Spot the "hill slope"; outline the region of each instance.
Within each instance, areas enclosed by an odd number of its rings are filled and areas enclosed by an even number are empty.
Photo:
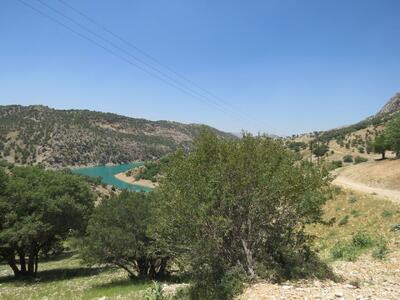
[[[96,112],[85,110],[57,110],[42,106],[27,106],[12,105],[8,106],[0,106],[0,157],[10,162],[24,164],[39,164],[49,167],[58,167],[115,163],[120,163],[157,158],[173,151],[180,146],[189,147],[204,125],[192,124],[185,124],[167,121],[153,121],[131,118],[109,113]],[[233,135],[208,127],[222,137],[233,137]]]
[[[400,93],[396,93],[381,109],[378,113],[355,124],[329,130],[298,135],[286,138],[285,141],[288,146],[302,145],[301,152],[304,157],[310,157],[309,143],[317,140],[329,147],[329,151],[325,157],[329,160],[341,160],[343,156],[349,155],[356,156],[360,156],[371,160],[380,156],[372,153],[372,143],[377,135],[381,134],[384,130],[387,122],[400,112]]]

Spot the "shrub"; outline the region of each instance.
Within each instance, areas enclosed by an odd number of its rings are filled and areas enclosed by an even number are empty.
[[[361,163],[369,161],[367,160],[369,159],[360,156],[356,156],[354,162],[354,164],[358,164]]]
[[[373,250],[372,255],[373,257],[377,259],[381,259],[381,260],[385,258],[389,252],[389,250],[387,246],[387,242],[383,239],[381,239],[378,243],[375,249]]]
[[[342,190],[341,187],[337,186],[335,186],[333,190],[336,195],[339,195],[340,194]]]
[[[352,236],[352,240],[348,242],[338,242],[334,245],[330,251],[332,258],[336,259],[340,259],[350,261],[355,261],[360,254],[366,249],[370,248],[374,245],[374,241],[367,233],[363,232],[358,232]]]
[[[337,242],[332,248],[330,252],[331,252],[332,258],[337,259],[342,259],[348,261],[354,261],[357,259],[358,255],[358,250],[354,245],[347,243],[341,242]]]
[[[332,161],[331,164],[331,169],[334,169],[339,168],[343,166],[343,162],[340,160],[334,160],[336,161]]]
[[[118,267],[126,270],[131,278],[137,276],[150,279],[159,278],[165,275],[169,257],[150,235],[148,230],[151,223],[154,219],[152,214],[153,198],[153,194],[123,191],[120,195],[114,196],[97,206],[89,223],[81,252],[85,262],[92,265],[97,264],[104,264]]]
[[[390,210],[385,209],[382,213],[382,216],[386,218],[391,217],[394,215],[394,212]]]
[[[351,155],[345,155],[343,158],[343,162],[348,163],[352,163],[353,161],[353,156]]]
[[[339,226],[342,226],[347,224],[349,220],[349,215],[345,215],[339,222],[339,224],[338,222]]]
[[[373,245],[373,240],[371,237],[371,236],[364,232],[357,232],[354,236],[353,234],[352,243],[355,247],[356,247],[361,249],[369,247]]]
[[[296,161],[291,151],[285,149],[280,142],[268,138],[245,135],[239,140],[222,140],[205,130],[195,142],[191,152],[178,151],[170,158],[170,162],[164,173],[163,182],[159,189],[160,196],[158,200],[159,222],[155,230],[162,240],[167,238],[169,250],[184,261],[185,267],[191,270],[194,286],[205,287],[203,291],[209,293],[204,299],[219,299],[230,298],[236,289],[242,286],[236,283],[257,276],[271,279],[294,278],[304,276],[311,276],[312,270],[311,266],[322,265],[310,249],[310,238],[304,230],[304,225],[320,221],[326,199],[325,192],[328,190],[326,172],[310,163]],[[325,270],[324,275],[328,276],[329,272]]]
[[[354,203],[358,201],[357,197],[353,195],[353,197],[352,195],[349,199],[349,203]]]

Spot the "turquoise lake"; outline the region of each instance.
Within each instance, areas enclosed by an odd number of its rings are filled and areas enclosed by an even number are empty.
[[[101,177],[103,184],[109,184],[121,189],[126,189],[135,191],[140,192],[138,191],[143,191],[147,192],[152,190],[151,188],[145,187],[138,185],[130,184],[122,181],[114,177],[116,174],[127,171],[135,167],[139,166],[144,164],[143,163],[136,163],[124,164],[113,166],[104,166],[88,167],[72,169],[72,172],[75,173],[84,175],[92,177]]]

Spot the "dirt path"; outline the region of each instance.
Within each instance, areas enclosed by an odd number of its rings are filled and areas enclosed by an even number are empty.
[[[357,191],[371,194],[375,194],[378,196],[384,197],[397,203],[400,203],[400,191],[374,187],[369,186],[365,184],[353,181],[350,179],[340,175],[333,181],[333,184],[346,188],[352,189]]]

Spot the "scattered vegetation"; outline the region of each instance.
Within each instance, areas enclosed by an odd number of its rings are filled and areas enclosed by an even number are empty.
[[[354,160],[354,164],[358,164],[363,163],[368,161],[368,159],[360,156],[356,156]]]
[[[27,106],[11,105],[9,106],[0,106],[0,157],[19,164],[35,164],[51,167],[61,168],[74,166],[94,164],[103,165],[109,163],[125,163],[139,160],[143,161],[159,158],[174,151],[180,147],[187,149],[191,146],[193,140],[200,132],[203,127],[214,132],[220,137],[235,138],[233,135],[219,131],[208,126],[192,124],[188,125],[169,121],[152,121],[130,118],[109,113],[104,113],[85,110],[57,110],[42,106]]]
[[[348,163],[352,163],[353,161],[353,156],[351,155],[347,155],[343,157],[343,162]]]

